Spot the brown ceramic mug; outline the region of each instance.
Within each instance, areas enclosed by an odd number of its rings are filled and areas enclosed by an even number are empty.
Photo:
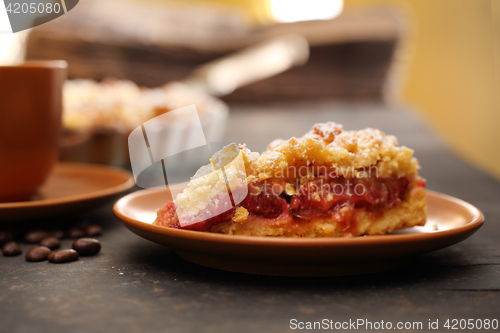
[[[0,202],[28,200],[33,197],[49,175],[57,157],[58,145],[61,129],[62,95],[62,87],[66,77],[67,65],[66,61],[34,61],[15,66],[0,66]]]

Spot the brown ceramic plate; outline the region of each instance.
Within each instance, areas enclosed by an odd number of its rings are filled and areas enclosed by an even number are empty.
[[[35,198],[30,201],[0,203],[0,222],[34,219],[39,219],[76,212],[94,207],[107,202],[115,196],[133,187],[135,183],[132,174],[125,170],[113,167],[90,164],[66,163],[61,163],[56,164],[50,176]]]
[[[351,238],[320,238],[308,239],[236,236],[174,229],[151,225],[157,215],[155,211],[166,203],[168,196],[165,190],[141,190],[121,198],[114,206],[114,213],[124,222],[126,227],[138,235],[154,242],[171,247],[181,257],[195,263],[219,269],[249,273],[279,275],[311,276],[360,274],[378,272],[403,266],[410,263],[418,255],[447,247],[468,238],[483,224],[484,216],[477,208],[459,199],[428,190],[428,219],[425,227],[415,227],[386,235]]]

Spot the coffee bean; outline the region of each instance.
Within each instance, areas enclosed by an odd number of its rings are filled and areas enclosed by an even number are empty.
[[[73,242],[72,248],[77,251],[80,255],[85,256],[89,256],[97,254],[100,250],[101,249],[101,245],[99,241],[95,239],[89,238],[81,238]]]
[[[54,250],[60,247],[61,243],[61,242],[58,238],[54,237],[49,237],[42,239],[39,244],[40,246],[44,246],[52,250]]]
[[[22,251],[18,244],[17,243],[13,241],[9,241],[2,246],[2,252],[4,256],[14,256],[18,255],[22,253]]]
[[[78,252],[72,249],[63,249],[65,250],[60,250],[53,252],[48,255],[48,260],[53,263],[62,263],[79,260],[78,259]]]
[[[96,237],[94,236],[99,236],[101,235],[103,231],[101,227],[97,225],[89,225],[84,228],[85,236]]]
[[[62,230],[58,229],[54,229],[54,230],[49,231],[50,236],[54,237],[58,239],[63,239],[65,236],[65,232]]]
[[[39,243],[43,238],[50,237],[49,233],[45,231],[41,230],[35,230],[25,234],[24,239],[25,242],[31,244]]]
[[[71,227],[67,232],[68,237],[71,238],[79,238],[85,236],[84,231],[81,229],[77,227]]]
[[[26,260],[32,262],[37,262],[47,260],[48,255],[52,252],[51,251],[48,247],[44,246],[38,246],[28,251],[25,257]]]
[[[1,246],[8,242],[13,240],[13,234],[11,232],[7,231],[0,231],[0,246]]]

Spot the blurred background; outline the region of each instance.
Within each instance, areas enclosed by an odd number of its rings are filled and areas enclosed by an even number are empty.
[[[191,0],[150,0],[146,1],[120,0],[84,0],[64,16],[35,28],[15,34],[0,34],[0,64],[9,64],[28,59],[63,59],[69,61],[69,78],[101,80],[111,77],[121,80],[130,80],[141,86],[153,88],[188,77],[201,65],[276,36],[293,34],[304,36],[310,47],[308,61],[284,72],[246,85],[220,98],[228,104],[279,101],[324,99],[359,103],[396,104],[412,106],[458,154],[471,163],[500,179],[500,2],[493,0]]]

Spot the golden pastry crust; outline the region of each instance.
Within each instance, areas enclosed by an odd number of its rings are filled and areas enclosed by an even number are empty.
[[[396,137],[390,135],[386,135],[380,130],[369,128],[357,131],[344,131],[343,126],[332,122],[314,125],[312,129],[301,138],[292,138],[288,140],[276,140],[272,142],[264,153],[260,154],[252,152],[244,146],[240,147],[246,163],[246,174],[257,176],[261,179],[265,179],[273,177],[293,183],[300,177],[293,173],[283,174],[283,170],[291,167],[297,169],[301,167],[308,167],[313,165],[316,167],[327,166],[336,170],[339,175],[344,174],[349,177],[352,172],[354,177],[373,166],[377,166],[379,178],[386,178],[392,176],[415,176],[419,169],[417,160],[413,156],[413,150],[403,146],[399,147]]]
[[[180,217],[191,215],[195,215],[206,207],[210,201],[222,193],[226,192],[228,187],[232,189],[248,185],[249,179],[246,174],[242,155],[239,155],[239,150],[235,143],[225,147],[220,151],[215,153],[212,158],[213,164],[208,164],[200,168],[192,178],[188,185],[183,192],[178,194],[176,200],[178,207],[178,213]],[[221,170],[224,166],[224,172]]]

